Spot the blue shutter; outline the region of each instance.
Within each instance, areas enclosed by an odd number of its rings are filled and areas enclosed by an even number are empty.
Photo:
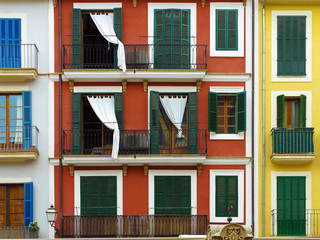
[[[31,91],[22,91],[22,95],[23,115],[23,150],[29,150],[30,145],[32,145],[32,119],[31,102],[32,96]]]
[[[33,184],[32,182],[28,182],[24,184],[24,226],[28,226],[30,222],[34,221],[33,220]]]
[[[9,19],[3,18],[5,19],[0,19],[0,45],[1,43],[0,50],[0,68],[21,68],[21,19],[14,19],[16,18]]]

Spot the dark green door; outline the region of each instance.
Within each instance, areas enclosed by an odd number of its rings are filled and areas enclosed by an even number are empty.
[[[81,215],[117,215],[117,189],[116,176],[82,176],[80,179],[81,203]]]
[[[168,214],[191,215],[191,176],[155,176],[155,214]]]
[[[278,236],[306,236],[306,177],[277,177],[277,230]]]
[[[154,59],[154,69],[190,69],[190,10],[176,9],[167,9],[165,10],[155,10],[154,14],[154,48],[155,52]]]

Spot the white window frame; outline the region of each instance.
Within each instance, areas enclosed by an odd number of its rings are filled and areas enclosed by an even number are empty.
[[[210,132],[210,140],[244,140],[244,132],[234,133],[236,134],[220,133]],[[218,94],[233,93],[237,93],[242,92],[244,91],[244,87],[225,87],[211,86],[210,88],[210,92],[214,92]],[[246,101],[246,109],[248,109],[248,101]]]
[[[237,176],[238,178],[238,217],[232,217],[232,222],[235,223],[243,223],[244,221],[244,210],[245,206],[244,201],[244,188],[245,190],[244,181],[244,170],[210,170],[210,223],[227,223],[227,217],[217,217],[215,216],[216,212],[215,206],[216,202],[216,177],[219,176]]]
[[[210,5],[210,57],[244,57],[244,7],[242,2],[236,3],[221,3],[211,2]],[[238,10],[238,50],[216,50],[216,10]]]
[[[272,72],[271,70],[272,78],[272,82],[312,82],[312,11],[272,11],[272,20],[271,43],[271,50]],[[277,73],[277,16],[306,16],[306,76],[278,76]]]
[[[197,174],[196,170],[149,170],[148,173],[148,184],[149,204],[149,215],[154,215],[155,213],[155,206],[154,197],[155,191],[154,193],[155,176],[190,176],[191,178],[191,215],[197,215]]]
[[[279,176],[288,177],[292,177],[305,176],[306,178],[306,209],[312,209],[311,187],[312,185],[311,172],[309,171],[272,171],[271,174],[271,210],[273,209],[277,209],[277,177]],[[277,236],[277,221],[275,221],[274,230],[274,236]],[[307,235],[311,234],[312,229],[306,227],[306,235]],[[271,223],[272,221],[272,214],[271,216]]]
[[[311,123],[312,105],[312,92],[310,91],[272,91],[271,94],[271,128],[276,128],[277,126],[277,96],[281,95],[285,95],[285,97],[300,97],[302,94],[306,96],[306,127],[311,127]]]
[[[85,176],[90,176],[88,177],[95,176],[116,176],[117,180],[117,215],[122,215],[123,213],[123,171],[121,170],[75,170],[74,173],[74,206],[75,208],[79,208],[79,214],[81,214],[81,200],[80,181],[80,177]]]
[[[121,2],[117,3],[116,2],[114,3],[73,3],[73,8],[82,9],[95,9],[93,10],[102,9],[109,9],[120,8],[122,7],[122,3]]]

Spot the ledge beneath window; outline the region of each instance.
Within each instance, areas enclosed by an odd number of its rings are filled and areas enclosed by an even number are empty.
[[[210,140],[244,140],[244,132],[241,132],[237,134],[225,134],[210,132]]]
[[[24,69],[18,68],[20,69],[0,69],[0,82],[21,82],[29,80],[36,80],[38,76],[38,73],[36,69]]]
[[[21,162],[29,160],[35,160],[38,158],[39,154],[40,153],[36,150],[37,151],[0,151],[0,162]]]
[[[272,154],[271,157],[271,161],[276,164],[308,164],[312,162],[315,158],[315,154]]]

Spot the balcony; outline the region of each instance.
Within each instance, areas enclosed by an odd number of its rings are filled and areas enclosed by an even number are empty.
[[[271,133],[272,137],[272,154],[271,158],[272,162],[279,164],[307,164],[313,161],[315,157],[314,150],[313,136],[314,132],[314,128],[296,128],[292,129],[282,128],[274,128]]]
[[[196,154],[205,155],[207,152],[207,132],[206,128],[201,130],[193,131],[183,130],[183,138],[177,138],[177,131],[131,130],[120,130],[120,138],[119,155],[147,155],[154,154],[158,155],[164,154],[168,155],[169,154],[175,155],[176,154]],[[111,155],[112,147],[113,131],[91,130],[83,130],[80,136],[70,130],[63,130],[63,155]],[[72,138],[81,139],[81,149],[75,149]],[[151,139],[155,136],[157,139],[157,144],[156,142],[157,150],[151,147],[153,143]]]
[[[15,81],[18,82],[29,80],[35,80],[38,76],[38,56],[39,50],[35,44],[0,44],[0,81],[11,82]]]
[[[0,162],[17,162],[29,160],[35,160],[39,157],[38,146],[38,135],[39,131],[37,127],[33,126],[12,126],[8,127],[0,127]]]
[[[271,213],[272,219],[272,236],[303,236],[318,237],[320,234],[320,209],[307,209],[287,210],[280,209],[282,210],[273,209]]]
[[[95,238],[116,237],[120,238],[127,237],[177,237],[182,234],[195,235],[205,235],[207,227],[207,215],[151,215],[105,216],[101,215],[95,216],[78,216],[63,216],[62,220],[61,229],[63,238]]]
[[[0,239],[28,239],[39,238],[39,231],[31,230],[30,230],[28,226],[10,226],[8,227],[0,227]]]
[[[69,79],[77,81],[85,80],[87,78],[93,78],[97,80],[102,79],[106,80],[106,74],[115,81],[117,80],[121,81],[124,77],[129,80],[136,79],[147,79],[150,81],[169,80],[166,78],[177,81],[181,80],[188,81],[195,81],[198,79],[202,79],[205,74],[207,66],[207,45],[172,45],[136,44],[125,45],[126,62],[128,71],[124,74],[116,67],[116,47],[104,44],[94,44],[74,45],[68,44],[63,46],[63,67],[65,76]]]

